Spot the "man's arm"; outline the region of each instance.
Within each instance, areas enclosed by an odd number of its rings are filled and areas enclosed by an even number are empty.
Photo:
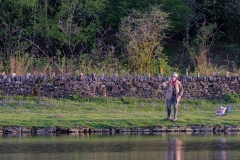
[[[162,86],[165,87],[169,84],[169,81],[164,81],[166,82],[163,82]]]
[[[183,92],[184,90],[182,85],[179,81],[179,92],[177,98],[177,99],[181,99],[181,98],[183,94]]]

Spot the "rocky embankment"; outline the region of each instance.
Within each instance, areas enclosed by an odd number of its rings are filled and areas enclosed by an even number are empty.
[[[26,133],[37,134],[58,133],[143,133],[164,132],[188,132],[192,133],[207,132],[238,132],[240,131],[240,127],[238,126],[226,126],[222,127],[202,126],[182,127],[170,127],[156,126],[144,128],[104,128],[98,129],[94,128],[82,127],[72,127],[68,128],[54,127],[45,128],[31,127],[11,127],[10,126],[6,127],[0,128],[0,133]]]

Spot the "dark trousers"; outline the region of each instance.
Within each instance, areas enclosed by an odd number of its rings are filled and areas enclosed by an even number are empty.
[[[178,110],[178,106],[179,102],[177,100],[176,96],[172,96],[171,100],[166,100],[166,106],[168,114],[169,115],[167,115],[169,119],[171,116],[171,107],[173,104],[174,110],[174,118],[177,118]]]

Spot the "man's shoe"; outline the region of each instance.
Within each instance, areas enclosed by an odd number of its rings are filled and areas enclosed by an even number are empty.
[[[163,120],[172,120],[170,119],[172,118],[168,117]]]
[[[171,121],[177,121],[177,118],[175,118]]]

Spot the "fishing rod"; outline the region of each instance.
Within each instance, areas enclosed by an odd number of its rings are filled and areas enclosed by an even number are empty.
[[[20,34],[19,38],[23,39],[29,42],[39,49],[43,54],[44,55],[54,64],[55,64],[58,69],[60,70],[63,75],[65,75],[65,74],[62,70],[58,65],[57,63],[53,61],[53,59],[49,56],[36,44],[31,40],[28,39],[21,36],[21,32],[23,31],[27,32],[27,33],[29,36],[30,37],[29,33],[24,29],[23,28],[20,32]]]
[[[20,34],[19,38],[23,39],[29,42],[39,49],[43,54],[44,55],[48,58],[47,59],[51,60],[49,61],[51,62],[59,69],[62,74],[63,75],[69,79],[75,86],[79,86],[72,80],[71,80],[70,76],[68,76],[70,75],[63,72],[63,71],[55,61],[54,63],[54,60],[48,55],[36,44],[31,40],[28,39],[21,36],[21,32],[23,31],[27,32],[27,33],[29,36],[30,37],[29,33],[24,29],[23,28],[20,32]],[[80,76],[83,76],[83,73],[80,73]],[[77,92],[73,90],[75,94],[76,93],[77,95]]]

